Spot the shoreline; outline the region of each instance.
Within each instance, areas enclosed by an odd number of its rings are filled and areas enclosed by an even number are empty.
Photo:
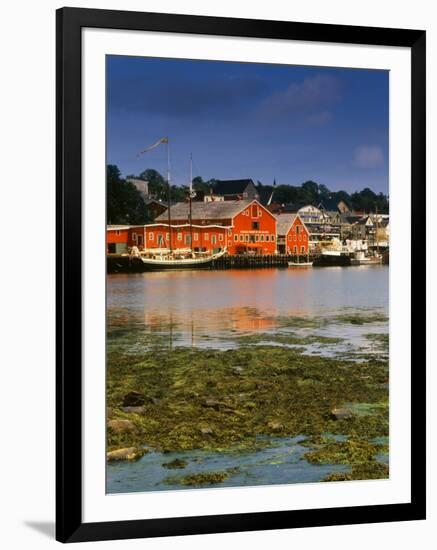
[[[108,384],[107,388],[108,422],[108,452],[126,448],[145,448],[146,455],[132,460],[148,462],[147,453],[176,456],[196,451],[211,453],[244,455],[261,452],[279,439],[305,437],[308,447],[302,460],[316,464],[332,464],[332,472],[325,475],[326,481],[388,477],[388,466],[376,458],[388,454],[388,445],[374,438],[388,438],[388,335],[372,333],[372,322],[377,318],[363,314],[336,319],[341,323],[368,325],[369,340],[379,347],[379,352],[366,358],[356,350],[357,358],[344,358],[305,354],[305,349],[299,346],[299,336],[288,335],[297,347],[285,347],[281,336],[276,346],[262,341],[263,333],[257,336],[260,341],[254,345],[256,338],[238,339],[237,347],[230,349],[176,347],[172,349],[157,347],[134,353],[126,353],[125,342],[119,348],[112,342],[108,356]],[[186,475],[186,466],[177,470],[178,475],[168,475],[169,479],[178,486],[218,486],[239,475],[238,470],[201,472]],[[307,334],[307,341],[328,345],[319,334]],[[108,462],[109,469],[119,462]],[[340,471],[334,465],[348,467]],[[336,345],[335,338],[329,345]]]

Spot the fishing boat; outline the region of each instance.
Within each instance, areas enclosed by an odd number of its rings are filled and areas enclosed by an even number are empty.
[[[351,265],[351,260],[349,251],[338,249],[324,249],[316,260],[315,265],[320,266],[347,266]]]
[[[288,262],[288,266],[291,267],[312,267],[313,263],[314,262]]]
[[[379,227],[378,222],[378,210],[376,206],[375,222],[376,220],[376,251],[370,254],[363,250],[358,250],[354,252],[350,259],[351,265],[375,265],[382,264],[383,256],[379,252],[379,235],[378,231]]]
[[[312,267],[313,263],[312,261],[309,261],[309,256],[307,256],[307,261],[299,261],[299,256],[297,256],[297,261],[289,261],[288,264],[289,267]]]
[[[366,255],[364,251],[356,251],[350,259],[351,265],[376,265],[382,263],[382,254]]]

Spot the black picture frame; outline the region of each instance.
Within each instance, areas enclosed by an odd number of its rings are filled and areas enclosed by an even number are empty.
[[[57,222],[57,321],[56,444],[56,539],[62,542],[70,542],[274,529],[302,527],[400,521],[425,519],[425,431],[425,234],[425,68],[426,34],[424,30],[413,30],[195,16],[72,8],[62,8],[57,11]],[[275,39],[406,47],[411,49],[412,88],[411,107],[412,166],[411,171],[412,215],[412,295],[411,396],[412,400],[411,503],[206,516],[82,523],[82,373],[82,292],[81,137],[81,80],[82,58],[81,33],[83,28],[117,29]]]

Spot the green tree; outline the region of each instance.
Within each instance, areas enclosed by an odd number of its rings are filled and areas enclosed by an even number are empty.
[[[134,185],[121,178],[120,171],[116,165],[107,165],[107,222],[110,224],[140,224],[147,223],[149,220],[145,203],[141,195]]]
[[[153,169],[147,169],[140,173],[138,178],[148,182],[149,186],[149,195],[156,199],[167,200],[168,189],[167,188],[167,183],[165,179],[157,170]]]

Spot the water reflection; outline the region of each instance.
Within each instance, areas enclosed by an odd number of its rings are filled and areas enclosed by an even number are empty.
[[[388,315],[388,266],[371,266],[365,267],[311,269],[268,269],[246,270],[154,272],[132,275],[108,275],[107,297],[108,311],[108,339],[120,337],[120,329],[124,329],[132,338],[137,334],[137,344],[142,332],[167,338],[170,347],[175,344],[197,346],[223,346],[223,342],[237,336],[255,333],[267,333],[280,327],[280,320],[288,316],[309,318],[332,314],[350,308],[384,311]],[[324,327],[324,331],[332,334],[332,329]],[[338,328],[333,332],[338,334]]]

